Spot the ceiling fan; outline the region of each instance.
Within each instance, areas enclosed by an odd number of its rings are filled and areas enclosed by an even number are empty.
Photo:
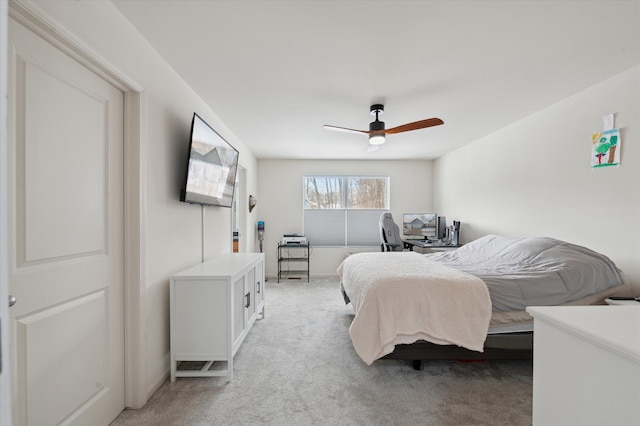
[[[442,120],[438,118],[431,118],[409,123],[388,129],[385,129],[385,123],[379,120],[379,116],[384,112],[384,105],[380,104],[375,104],[370,107],[370,114],[375,116],[375,120],[369,124],[369,131],[341,127],[329,125],[324,125],[325,129],[354,133],[369,134],[369,147],[368,151],[376,150],[379,146],[385,142],[387,134],[393,134],[426,128],[444,124]]]

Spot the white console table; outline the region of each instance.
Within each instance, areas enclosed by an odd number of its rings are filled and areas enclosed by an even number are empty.
[[[560,425],[636,425],[640,422],[637,409],[640,405],[640,306],[571,306],[567,307],[530,307],[526,310],[534,317],[533,421],[533,425],[547,426]]]
[[[170,282],[170,296],[171,382],[180,377],[226,376],[229,383],[233,377],[233,358],[258,315],[264,316],[264,253],[229,253],[214,258],[173,275]],[[226,369],[217,368],[216,362],[226,362]],[[188,368],[181,369],[180,363],[188,364]]]

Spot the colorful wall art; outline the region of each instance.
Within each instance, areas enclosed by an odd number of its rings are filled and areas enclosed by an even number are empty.
[[[591,168],[598,168],[612,166],[619,166],[620,162],[620,148],[621,142],[619,129],[615,128],[599,133],[594,133],[592,136],[591,161]]]

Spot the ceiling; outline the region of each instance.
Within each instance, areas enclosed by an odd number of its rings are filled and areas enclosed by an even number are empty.
[[[351,0],[263,1],[112,0],[118,9],[201,97],[233,134],[259,158],[302,159],[433,159],[491,133],[640,63],[640,1],[517,1],[445,1]],[[382,118],[388,128],[434,116],[444,120],[444,125],[389,136],[377,152],[367,152],[367,135],[331,131],[323,128],[324,124],[367,130],[372,117],[368,111],[373,102],[386,105]]]

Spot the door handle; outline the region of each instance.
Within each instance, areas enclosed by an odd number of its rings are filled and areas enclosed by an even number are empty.
[[[12,307],[17,301],[16,297],[12,295],[9,295],[9,307]]]

